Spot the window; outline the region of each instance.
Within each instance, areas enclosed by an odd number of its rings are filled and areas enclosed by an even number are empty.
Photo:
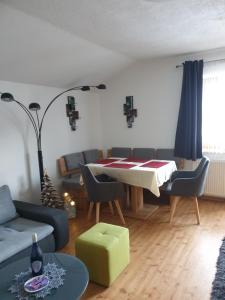
[[[225,153],[225,63],[215,63],[215,62],[204,66],[203,87],[203,115],[202,126],[203,152],[220,153]]]

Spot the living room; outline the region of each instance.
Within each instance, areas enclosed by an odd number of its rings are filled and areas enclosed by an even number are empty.
[[[183,64],[187,61],[203,61],[203,141],[203,156],[209,157],[210,163],[203,194],[198,201],[201,220],[200,225],[196,226],[195,208],[192,202],[185,198],[179,202],[171,225],[168,197],[157,197],[144,193],[144,204],[158,207],[147,219],[130,218],[120,205],[126,223],[124,227],[119,216],[110,214],[107,206],[101,205],[99,221],[128,229],[130,242],[130,262],[108,288],[91,280],[81,299],[210,299],[225,299],[225,292],[220,294],[224,286],[222,276],[218,277],[217,261],[220,257],[220,248],[223,244],[224,232],[225,185],[224,144],[221,140],[224,124],[220,121],[218,130],[209,137],[216,143],[209,146],[207,133],[223,111],[223,106],[209,114],[211,108],[205,109],[207,100],[206,93],[212,85],[207,82],[207,74],[223,74],[225,69],[225,58],[224,3],[220,1],[136,0],[132,1],[62,1],[23,1],[7,0],[0,3],[1,23],[0,92],[13,94],[14,99],[27,107],[32,103],[40,104],[39,116],[41,117],[50,101],[60,94],[46,113],[41,133],[42,141],[43,165],[58,193],[62,198],[62,177],[58,163],[59,158],[72,153],[80,153],[89,149],[98,149],[102,151],[102,159],[107,159],[109,149],[116,147],[167,149],[174,149],[180,108],[184,69]],[[8,185],[13,199],[41,206],[40,168],[37,153],[37,141],[29,118],[17,103],[0,101],[1,153],[0,186]],[[74,198],[77,206],[76,217],[69,220],[69,242],[56,251],[75,257],[74,242],[80,235],[93,227],[96,221],[94,216],[87,221],[88,210],[79,209],[79,199]],[[73,130],[66,110],[67,96],[75,97],[75,110],[79,112],[79,117],[74,122],[77,130]],[[198,166],[201,156],[194,159],[182,159],[177,169],[193,170]],[[131,95],[134,113],[131,126],[124,112],[124,105]],[[67,89],[75,87],[97,86],[105,83],[106,89],[91,88],[87,90],[74,89],[64,94]],[[219,98],[224,91],[212,90]],[[70,300],[69,296],[65,291],[64,298]],[[46,299],[59,299],[48,295]],[[9,292],[8,299],[15,299]],[[220,266],[223,275],[225,270]]]

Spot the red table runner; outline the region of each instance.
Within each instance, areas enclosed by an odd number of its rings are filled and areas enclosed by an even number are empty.
[[[135,164],[130,164],[116,163],[112,163],[104,166],[105,167],[116,168],[129,169],[136,166]]]
[[[97,162],[95,163],[100,164],[105,164],[114,163],[112,162],[118,161],[118,159],[114,159],[106,158],[107,159],[97,160]]]
[[[159,168],[169,163],[167,162],[154,161],[150,161],[152,162],[149,162],[140,166],[141,167],[155,168]]]
[[[130,162],[145,163],[149,161],[150,160],[144,159],[135,158],[129,157],[131,158],[124,159],[123,162]]]

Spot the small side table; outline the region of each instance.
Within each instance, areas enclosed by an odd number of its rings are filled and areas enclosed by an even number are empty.
[[[89,279],[89,275],[86,266],[77,258],[73,256],[65,254],[59,253],[48,253],[43,255],[44,260],[44,264],[51,263],[55,263],[66,270],[66,273],[64,279],[64,284],[57,289],[52,290],[52,294],[45,297],[44,300],[75,300],[80,298],[86,289],[88,284]],[[9,300],[16,300],[15,295],[11,294],[8,290],[12,284],[14,277],[14,275],[24,271],[27,271],[30,266],[30,259],[31,258],[27,257],[10,264],[0,270],[0,299]]]

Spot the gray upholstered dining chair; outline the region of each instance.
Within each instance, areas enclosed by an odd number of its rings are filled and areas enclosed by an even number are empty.
[[[90,202],[88,214],[88,220],[91,216],[94,204],[96,204],[96,223],[99,223],[100,204],[104,202],[108,202],[111,213],[114,214],[113,207],[113,202],[114,202],[118,212],[120,218],[123,224],[126,224],[120,207],[119,201],[124,197],[124,188],[122,183],[118,182],[99,182],[88,167],[84,165],[80,165],[81,172],[85,186],[87,191],[88,197],[89,202]]]
[[[131,156],[132,156],[132,149],[127,147],[112,147],[111,152],[111,156],[114,157],[120,157],[125,158],[123,157],[127,158]]]
[[[169,183],[163,187],[163,191],[170,195],[171,208],[170,217],[170,223],[172,223],[177,204],[182,197],[189,197],[193,199],[195,204],[195,208],[197,220],[197,224],[200,224],[200,217],[198,205],[198,197],[202,195],[204,191],[205,184],[209,165],[209,160],[207,157],[203,157],[200,162],[197,168],[193,171],[176,171],[172,174],[171,179]]]
[[[147,160],[155,159],[156,157],[156,152],[154,148],[133,148],[133,152],[132,156],[135,158],[144,159],[149,159]]]

